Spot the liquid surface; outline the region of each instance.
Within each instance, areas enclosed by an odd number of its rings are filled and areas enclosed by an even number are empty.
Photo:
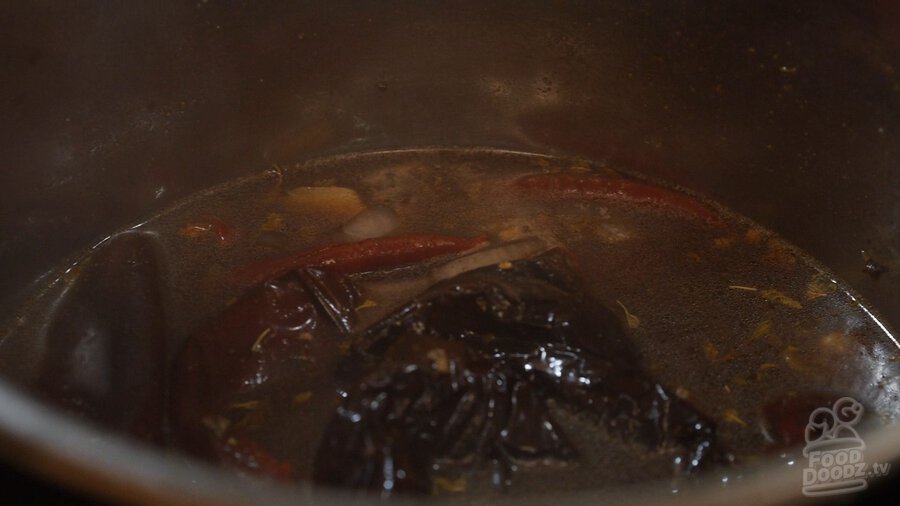
[[[634,362],[621,362],[714,426],[719,456],[699,474],[728,473],[764,458],[797,455],[808,411],[848,395],[866,406],[865,426],[876,426],[896,418],[897,344],[864,307],[822,267],[770,232],[716,205],[638,180],[633,175],[580,161],[493,151],[406,151],[346,156],[275,170],[208,191],[98,246],[37,298],[2,344],[0,368],[7,375],[78,414],[160,445],[173,445],[246,473],[291,480],[314,479],[317,452],[348,391],[337,372],[356,349],[366,351],[365,332],[443,279],[440,275],[460,255],[520,241],[535,241],[540,247],[456,272],[463,277],[475,267],[512,268],[547,251],[562,251],[578,283],[578,293],[611,317],[634,352]],[[587,409],[546,398],[546,414],[578,455],[559,458],[511,458],[512,472],[496,473],[497,456],[485,453],[462,472],[435,461],[430,493],[471,495],[590,488],[673,477],[673,451],[661,451],[640,437],[623,437]],[[339,280],[316,278],[336,251],[322,246],[363,241],[369,235],[458,238],[458,242],[423,260],[345,269]],[[288,279],[273,289],[291,293],[292,314],[272,310],[261,287],[266,280]],[[453,356],[452,345],[443,342],[420,349],[434,368]],[[235,329],[270,309],[263,332],[239,335]],[[186,341],[213,360],[184,361]],[[317,268],[296,279],[282,277],[305,264]],[[288,267],[280,260],[296,252],[308,252]],[[284,337],[270,322],[283,316]],[[246,340],[234,350],[222,337]],[[324,298],[303,299],[312,292],[326,294]],[[222,365],[211,373],[203,362]]]

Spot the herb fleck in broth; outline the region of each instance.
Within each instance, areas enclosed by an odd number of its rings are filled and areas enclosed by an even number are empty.
[[[810,399],[854,396],[882,418],[893,418],[897,386],[884,379],[894,375],[896,347],[877,323],[827,271],[770,232],[715,205],[678,192],[643,183],[629,175],[577,161],[505,152],[436,150],[363,154],[320,160],[230,183],[192,198],[139,226],[156,248],[164,310],[170,413],[157,438],[243,472],[290,480],[316,478],[317,455],[339,410],[358,408],[353,399],[376,387],[364,374],[400,374],[382,361],[427,369],[426,383],[440,381],[473,354],[415,322],[405,329],[425,342],[380,355],[367,349],[368,329],[395,314],[434,285],[490,271],[497,285],[527,292],[533,281],[515,279],[535,258],[564,257],[567,267],[540,275],[577,277],[577,294],[560,295],[608,312],[638,359],[625,369],[664,387],[664,397],[715,428],[707,472],[734,457],[737,466],[797,449],[786,436],[804,428],[784,425],[772,406],[804,405]],[[578,402],[579,389],[534,386],[534,392],[555,392],[529,415],[549,416],[556,429],[541,436],[563,438],[523,457],[506,446],[483,445],[459,458],[442,454],[428,462],[428,493],[473,495],[587,488],[672,477],[675,440],[661,439],[660,449],[620,427],[611,430],[603,415]],[[351,242],[403,249],[413,243],[383,245],[386,238],[415,237],[418,257],[395,261],[406,253],[386,255],[370,267],[345,267],[338,277],[328,273],[360,253],[331,246]],[[46,386],[46,374],[39,370],[20,376],[55,401],[66,395]],[[269,310],[273,325],[248,323],[238,351],[233,330]],[[340,377],[354,353],[365,355],[367,371]],[[277,296],[297,292],[293,313],[275,311]],[[496,371],[504,381],[526,383],[534,378],[510,375],[507,359]],[[520,397],[493,389],[475,392],[500,403]],[[58,303],[32,309],[53,322]],[[405,379],[385,396],[407,392],[417,380]],[[580,379],[605,380],[594,363]],[[585,349],[550,340],[547,349]],[[471,422],[496,437],[502,428]],[[498,348],[482,335],[480,344],[498,353]],[[388,488],[364,479],[355,486]],[[66,298],[50,289],[42,300]],[[14,335],[2,343],[6,348],[18,346]],[[106,354],[84,360],[115,359]],[[258,301],[245,302],[254,289]],[[78,286],[79,277],[63,285]]]

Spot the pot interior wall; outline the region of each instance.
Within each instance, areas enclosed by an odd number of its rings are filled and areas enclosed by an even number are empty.
[[[888,2],[821,5],[816,2],[693,3],[689,5],[627,2],[550,5],[540,2],[494,4],[391,2],[360,6],[351,2],[258,4],[237,2],[166,6],[113,6],[100,2],[69,6],[40,2],[8,7],[2,22],[5,116],[0,144],[3,155],[0,261],[4,302],[62,257],[201,188],[229,178],[322,153],[427,145],[481,145],[573,154],[624,166],[703,192],[778,231],[832,267],[895,323],[898,317],[896,273],[874,281],[862,272],[864,249],[889,268],[898,261],[898,99],[899,11]]]

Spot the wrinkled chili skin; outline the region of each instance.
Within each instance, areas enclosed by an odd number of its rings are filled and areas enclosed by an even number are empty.
[[[230,429],[218,435],[204,421],[216,416],[228,416],[228,405],[243,400],[264,398],[279,389],[278,379],[294,376],[317,365],[302,358],[317,355],[317,346],[327,346],[329,337],[348,331],[354,323],[353,309],[357,304],[359,295],[354,285],[344,276],[312,269],[293,271],[249,289],[219,315],[190,335],[173,364],[172,380],[173,388],[170,397],[170,419],[173,437],[179,446],[197,455],[241,466],[271,460],[248,458],[255,454],[263,455],[263,450]],[[255,448],[254,451],[224,451],[233,446],[226,443],[233,436],[243,441],[239,448]],[[252,472],[277,468],[263,464],[259,469],[244,469]],[[282,479],[284,473],[279,472],[274,478]],[[320,339],[311,339],[314,333]]]
[[[558,249],[532,260],[515,262],[512,268],[486,267],[438,284],[384,320],[368,329],[337,371],[344,399],[327,427],[316,456],[314,478],[317,483],[391,492],[406,491],[426,493],[432,489],[430,470],[435,462],[497,462],[504,482],[510,480],[509,470],[517,460],[546,459],[568,461],[579,455],[550,414],[549,399],[592,413],[613,435],[671,453],[681,470],[689,473],[706,462],[714,444],[714,424],[645,375],[615,313],[585,297],[563,255]]]
[[[398,267],[423,261],[440,256],[467,250],[486,243],[488,239],[486,234],[472,238],[422,234],[368,239],[358,242],[327,245],[281,257],[260,261],[244,266],[237,271],[235,278],[238,284],[249,286],[265,280],[274,278],[291,270],[304,267],[319,267],[333,272],[346,273],[363,272]]]
[[[713,225],[722,225],[722,217],[705,204],[686,195],[660,187],[622,178],[616,178],[587,174],[574,174],[554,173],[522,176],[513,181],[513,187],[522,193],[552,196],[558,198],[575,198],[590,199],[594,198],[617,199],[629,202],[654,206],[694,218]]]

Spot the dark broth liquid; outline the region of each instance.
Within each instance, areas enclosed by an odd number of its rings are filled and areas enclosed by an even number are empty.
[[[546,173],[597,174],[621,178],[622,173],[583,162],[509,152],[436,150],[375,153],[323,159],[229,183],[197,195],[137,227],[156,236],[161,253],[169,360],[193,330],[216,315],[241,292],[229,280],[234,270],[249,262],[329,243],[351,241],[340,231],[347,215],[294,205],[285,191],[298,186],[336,186],[354,189],[368,208],[379,205],[395,210],[400,224],[389,235],[420,233],[473,237],[486,232],[495,243],[533,235],[569,251],[592,296],[620,313],[650,375],[717,423],[718,441],[744,464],[797,449],[780,448],[764,409],[767,404],[811,395],[852,396],[867,406],[867,424],[878,424],[895,415],[896,388],[885,381],[898,349],[888,331],[825,269],[770,232],[713,204],[724,223],[715,226],[684,214],[615,199],[563,199],[508,191],[508,182],[520,175]],[[585,488],[671,477],[671,462],[666,457],[606,435],[589,417],[560,408],[555,415],[580,453],[576,462],[564,465],[522,464],[508,493]],[[255,435],[260,445],[292,464],[297,479],[309,479],[317,444],[334,408],[333,368],[352,337],[309,344],[304,377],[284,379],[284,388],[311,393],[303,404],[273,407],[268,416],[278,417],[278,429]],[[78,283],[77,270],[48,288],[28,311],[28,318],[3,341],[7,357],[22,357],[32,335],[43,331],[35,322],[49,320],[66,287]],[[402,304],[397,293],[376,288],[385,284],[383,273],[354,275],[366,300],[378,309]],[[0,358],[8,375],[28,384],[37,372]],[[401,281],[422,272],[428,266],[414,266],[393,271],[389,279]],[[468,481],[468,493],[493,492],[487,478]],[[360,310],[360,329],[384,312]],[[196,226],[220,221],[227,230]]]

